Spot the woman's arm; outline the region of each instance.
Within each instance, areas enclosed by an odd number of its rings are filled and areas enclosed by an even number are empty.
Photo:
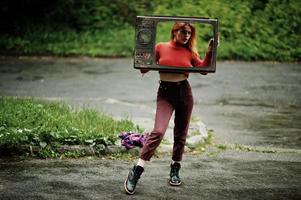
[[[157,45],[156,43],[155,50],[155,59],[157,64],[158,64],[160,56],[160,52],[159,54],[160,48],[162,45],[163,44],[159,43]],[[143,75],[144,74],[148,72],[150,71],[147,69],[140,69],[140,71]]]
[[[195,54],[195,52],[192,56],[192,65],[195,67],[205,67],[211,65],[212,52],[213,46],[213,39],[211,39],[208,44],[208,45],[204,59],[201,59],[198,54]]]
[[[212,51],[207,51],[204,58],[205,59],[201,59],[198,54],[194,54],[192,58],[192,65],[195,67],[205,67],[210,65],[211,63]]]

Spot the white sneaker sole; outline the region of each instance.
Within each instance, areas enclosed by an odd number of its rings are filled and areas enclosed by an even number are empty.
[[[171,186],[179,186],[183,183],[182,182],[178,183],[172,183],[170,180],[169,183]]]
[[[135,189],[133,192],[128,191],[127,187],[126,186],[126,182],[127,184],[128,176],[124,182],[124,188],[126,193],[132,195],[135,193]]]

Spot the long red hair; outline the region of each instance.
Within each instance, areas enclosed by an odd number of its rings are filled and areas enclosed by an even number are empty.
[[[193,53],[195,53],[197,56],[198,54],[196,46],[196,30],[194,26],[192,24],[183,22],[175,22],[172,28],[171,33],[171,40],[173,40],[175,36],[175,34],[174,33],[186,26],[189,26],[191,29],[191,35],[188,42],[183,46],[186,48]]]

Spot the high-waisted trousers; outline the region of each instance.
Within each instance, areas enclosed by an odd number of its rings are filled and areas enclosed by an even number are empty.
[[[179,82],[172,82],[160,81],[160,82],[157,94],[157,99],[155,120],[154,127],[152,131],[148,136],[145,144],[142,149],[140,153],[140,158],[144,160],[149,161],[154,154],[156,149],[159,145],[164,136],[169,123],[171,117],[174,111],[174,140],[172,156],[172,161],[181,161],[184,151],[185,144],[189,126],[190,119],[193,107],[193,99],[191,87],[188,81],[184,80]]]

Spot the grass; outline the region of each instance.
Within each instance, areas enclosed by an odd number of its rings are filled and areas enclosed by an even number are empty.
[[[204,141],[201,142],[196,144],[196,145],[192,147],[193,146],[186,146],[190,149],[190,153],[195,154],[197,154],[205,152],[208,147],[212,145],[214,138],[214,134],[213,130],[209,129],[211,130],[208,130],[208,135],[205,139],[204,137]]]
[[[260,147],[256,147],[248,146],[240,144],[215,144],[212,146],[216,148],[216,151],[211,152],[207,155],[210,156],[216,156],[220,153],[229,150],[233,151],[248,152],[265,153],[278,153],[278,150],[276,149],[265,147],[264,148]]]
[[[114,145],[118,140],[119,133],[123,131],[129,131],[142,132],[139,126],[135,125],[129,119],[116,120],[104,113],[89,109],[75,109],[61,102],[49,102],[38,100],[25,98],[0,97],[0,155],[16,153],[21,155],[33,153],[32,149],[38,149],[34,156],[43,157],[58,157],[62,155],[57,149],[63,145],[88,145],[97,151],[101,151],[109,145]],[[80,156],[85,153],[80,151],[76,153],[64,152],[73,156]],[[30,151],[24,152],[21,148],[28,145]]]

